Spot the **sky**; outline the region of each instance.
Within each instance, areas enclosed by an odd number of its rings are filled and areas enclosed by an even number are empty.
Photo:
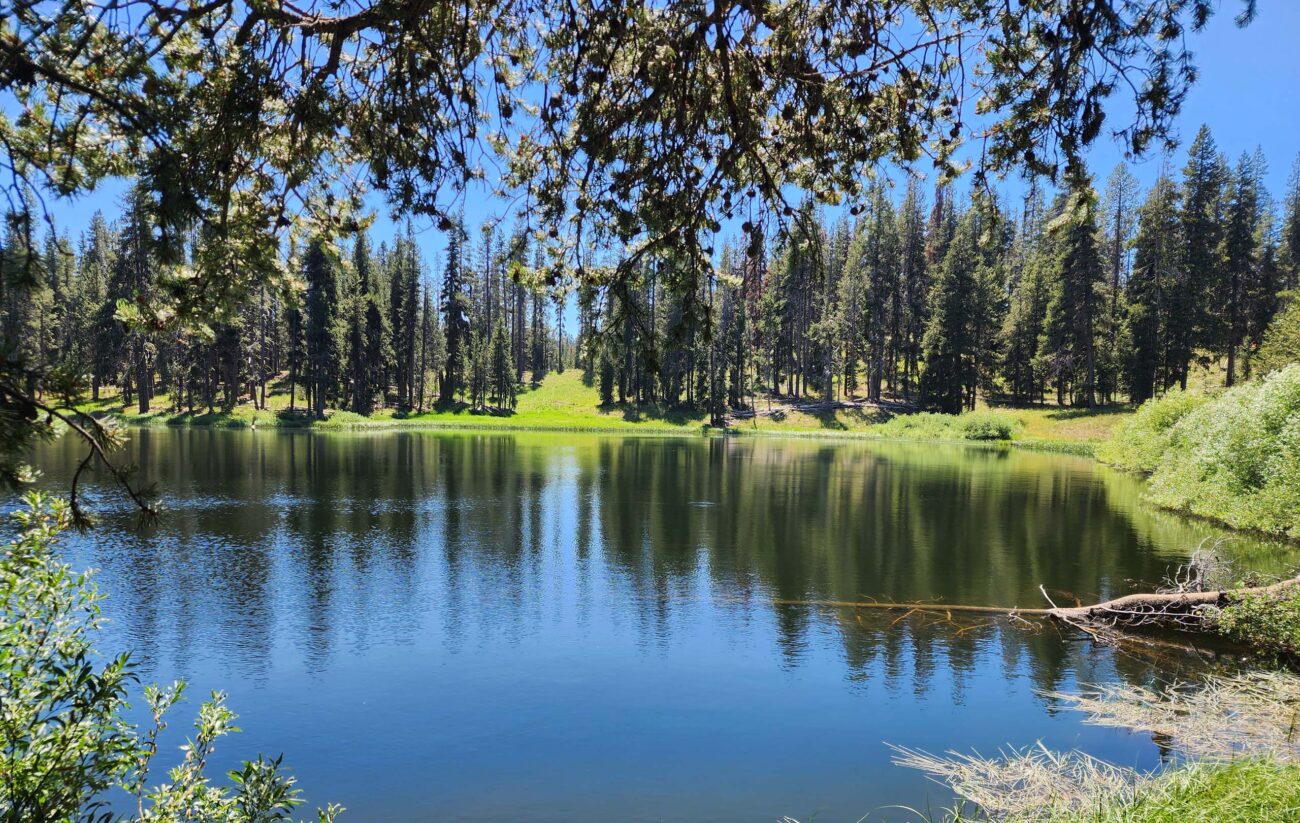
[[[1145,188],[1155,179],[1165,161],[1177,172],[1184,165],[1186,148],[1202,123],[1208,124],[1219,148],[1235,163],[1240,154],[1262,148],[1268,163],[1265,185],[1276,200],[1283,196],[1300,148],[1300,58],[1300,0],[1258,0],[1258,15],[1252,24],[1241,30],[1232,20],[1240,8],[1239,0],[1220,0],[1218,10],[1204,32],[1188,36],[1200,77],[1185,101],[1177,126],[1181,144],[1168,159],[1158,152],[1130,163],[1130,169]],[[91,214],[100,209],[112,220],[126,184],[110,180],[97,191],[76,199],[50,202],[56,226],[75,237],[89,225]],[[1123,156],[1120,147],[1104,133],[1086,155],[1098,188]],[[466,219],[471,228],[471,237],[477,239],[476,227],[487,217],[501,214],[505,207],[481,191],[468,193],[465,202]],[[426,264],[432,268],[446,247],[446,237],[425,219],[412,223]],[[371,233],[374,246],[391,237],[400,226],[391,219],[378,196],[371,202],[378,216]],[[1014,197],[1023,184],[1009,180],[999,188]],[[1126,109],[1118,99],[1112,116],[1120,119]],[[572,318],[566,318],[566,327],[575,328]]]

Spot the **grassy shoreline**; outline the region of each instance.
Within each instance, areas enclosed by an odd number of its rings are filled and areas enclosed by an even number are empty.
[[[658,436],[770,436],[825,439],[921,441],[1007,446],[1090,457],[1114,426],[1132,413],[1126,406],[1089,410],[1042,408],[1020,409],[984,409],[958,417],[922,414],[896,415],[882,409],[870,407],[814,412],[790,409],[738,422],[724,429],[708,426],[706,416],[657,406],[631,407],[600,407],[596,388],[584,385],[578,372],[555,373],[520,394],[518,407],[513,413],[475,412],[465,409],[438,409],[403,416],[385,408],[368,417],[334,409],[323,421],[290,411],[288,391],[277,391],[268,396],[267,409],[257,410],[246,404],[229,411],[195,415],[157,411],[141,414],[112,397],[84,406],[86,411],[131,427],[172,427],[338,431],[478,431],[580,433]],[[155,408],[168,406],[167,398],[156,398]]]

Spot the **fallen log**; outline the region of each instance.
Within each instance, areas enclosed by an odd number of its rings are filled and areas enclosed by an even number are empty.
[[[1130,594],[1095,604],[1064,607],[1055,604],[1044,588],[1039,586],[1050,607],[1029,608],[925,602],[810,600],[779,598],[772,601],[774,605],[794,605],[915,612],[1000,614],[1015,617],[1035,616],[1055,619],[1083,629],[1161,625],[1185,629],[1201,629],[1210,608],[1223,608],[1241,597],[1276,594],[1300,584],[1300,576],[1265,586],[1196,592],[1163,592]]]
[[[1266,586],[1226,590],[1195,592],[1142,593],[1127,595],[1097,604],[1072,607],[1059,607],[1053,604],[1053,608],[1046,610],[1048,616],[1068,622],[1080,622],[1107,625],[1147,625],[1159,623],[1184,625],[1187,619],[1202,619],[1207,608],[1222,608],[1243,596],[1251,596],[1275,594],[1300,584],[1300,576]],[[1051,602],[1044,590],[1044,596]]]

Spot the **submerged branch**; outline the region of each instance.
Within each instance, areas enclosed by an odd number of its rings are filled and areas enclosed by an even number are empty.
[[[1014,619],[1037,617],[1060,621],[1103,641],[1116,639],[1112,629],[1151,626],[1201,632],[1210,628],[1212,616],[1219,610],[1249,597],[1276,595],[1300,584],[1300,576],[1264,586],[1196,592],[1136,593],[1093,604],[1064,607],[1056,605],[1046,591],[1040,588],[1051,607],[1029,608],[923,602],[812,600],[778,598],[771,601],[774,605],[792,605],[894,611],[904,612],[903,618],[915,613],[959,613],[998,614]],[[1163,638],[1143,637],[1140,642],[1192,651],[1204,651],[1192,646]]]

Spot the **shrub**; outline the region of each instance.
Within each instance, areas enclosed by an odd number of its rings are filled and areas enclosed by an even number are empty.
[[[1294,364],[1255,382],[1233,388],[1184,416],[1171,430],[1167,448],[1152,475],[1148,496],[1156,504],[1218,519],[1232,526],[1300,538],[1300,364]]]
[[[1097,454],[1102,460],[1120,467],[1150,472],[1148,499],[1158,505],[1212,518],[1235,527],[1300,538],[1300,364],[1292,364],[1259,380],[1233,388],[1209,399],[1176,392],[1144,404],[1131,421],[1120,427]]]
[[[1005,415],[990,411],[973,411],[961,415],[958,419],[958,425],[965,439],[981,441],[1002,441],[1011,439],[1016,428],[1016,420]]]
[[[957,415],[929,412],[912,413],[897,416],[880,425],[877,430],[882,436],[927,439],[960,439],[982,441],[1011,440],[1019,423],[1014,417],[996,411],[980,410]]]
[[[1172,428],[1184,417],[1204,404],[1209,397],[1175,390],[1143,403],[1131,418],[1117,426],[1110,439],[1098,448],[1096,456],[1104,462],[1127,470],[1153,472],[1168,446]]]
[[[143,737],[125,719],[127,689],[137,680],[126,654],[100,663],[92,641],[101,624],[100,597],[87,574],[76,574],[53,553],[59,535],[72,521],[68,504],[34,492],[26,497],[27,508],[13,514],[20,533],[0,557],[0,776],[0,820],[64,821],[111,819],[138,821],[200,820],[212,823],[264,823],[287,820],[292,809],[302,803],[293,779],[280,771],[280,759],[257,758],[230,774],[232,786],[212,786],[204,770],[216,740],[233,730],[234,716],[218,692],[200,707],[195,735],[185,747],[182,763],[168,772],[168,782],[155,789],[146,785],[166,712],[182,697],[183,684],[144,690],[155,724]],[[103,792],[116,787],[132,795],[139,817],[115,818],[104,808]],[[340,809],[332,807],[319,813],[320,821],[331,821]]]
[[[1261,346],[1257,354],[1251,361],[1252,368],[1263,374],[1279,370],[1290,364],[1300,363],[1300,291],[1283,292],[1286,303],[1276,314],[1266,330]]]
[[[1293,586],[1281,592],[1243,595],[1217,613],[1215,623],[1217,630],[1226,637],[1265,651],[1289,655],[1300,655],[1300,587]]]

